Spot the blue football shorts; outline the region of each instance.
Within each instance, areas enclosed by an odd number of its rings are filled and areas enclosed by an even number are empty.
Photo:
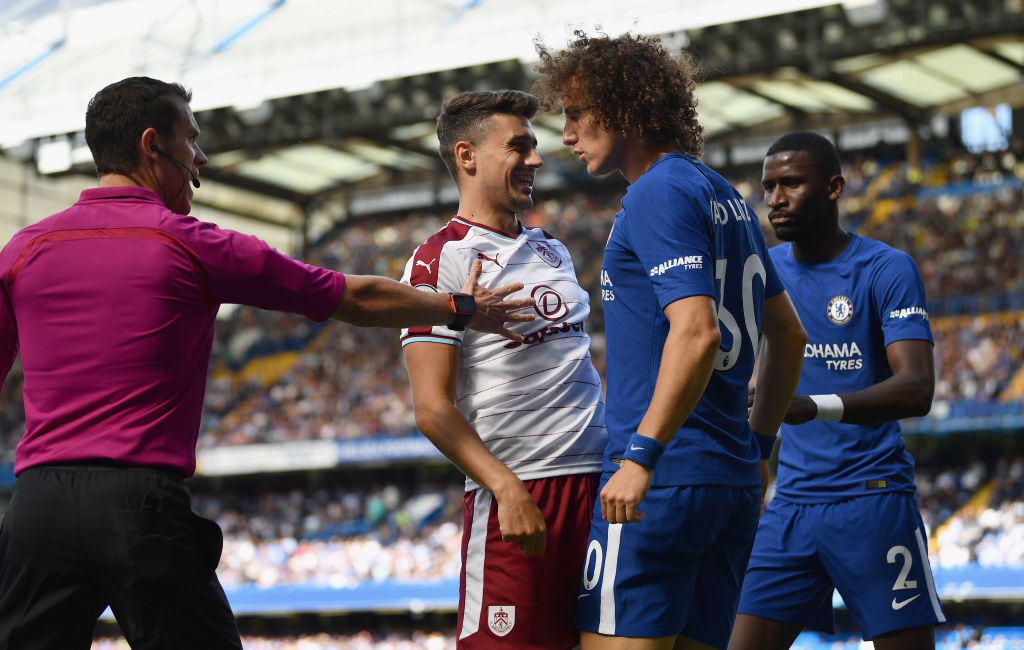
[[[875,495],[857,497],[834,503],[797,504],[776,496],[766,509],[759,524],[739,606],[740,613],[796,624],[828,633],[834,632],[833,589],[837,589],[866,641],[886,632],[945,622],[928,560],[925,530],[913,493],[888,492]]]
[[[753,540],[760,504],[760,488],[721,486],[652,487],[638,509],[646,515],[640,523],[610,524],[602,518],[599,499],[595,504],[577,607],[577,623],[580,629],[614,636],[652,638],[679,635],[720,648],[726,647],[733,622],[741,583]],[[599,487],[602,488],[612,474],[604,473]]]

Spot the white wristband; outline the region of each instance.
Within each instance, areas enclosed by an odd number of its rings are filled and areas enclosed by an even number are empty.
[[[844,409],[844,405],[842,399],[836,394],[821,394],[808,396],[817,406],[817,414],[814,419],[826,421],[833,421],[838,422],[842,420]]]

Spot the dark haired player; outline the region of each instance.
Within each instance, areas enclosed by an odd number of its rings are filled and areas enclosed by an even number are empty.
[[[518,90],[463,92],[446,102],[437,121],[440,155],[459,189],[458,215],[414,252],[402,280],[430,293],[462,285],[475,260],[482,261],[481,285],[523,284],[523,293],[535,299],[536,322],[513,326],[524,338],[521,344],[487,334],[453,332],[444,328],[410,328],[402,336],[419,429],[466,474],[458,643],[460,649],[536,649],[567,650],[577,644],[574,616],[580,572],[606,436],[600,379],[592,363],[585,324],[590,312],[589,295],[579,285],[567,247],[540,228],[525,228],[516,215],[531,206],[535,175],[542,164],[530,120],[538,109],[537,98]]]
[[[913,460],[905,448],[897,418],[925,415],[930,409],[934,386],[932,340],[921,277],[911,257],[882,243],[844,231],[839,224],[838,203],[845,186],[836,149],[827,138],[812,132],[795,132],[782,136],[767,150],[762,179],[771,225],[784,244],[769,251],[809,335],[799,386],[784,419],[775,496],[761,517],[729,650],[782,650],[789,647],[804,627],[833,632],[832,592],[837,588],[864,638],[873,640],[878,650],[921,650],[934,648],[934,625],[944,621],[928,561],[925,531],[916,501]]]

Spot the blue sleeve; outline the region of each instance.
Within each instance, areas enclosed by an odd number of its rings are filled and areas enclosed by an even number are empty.
[[[715,254],[713,223],[710,211],[710,195],[699,187],[686,187],[663,177],[636,187],[622,200],[627,217],[623,222],[626,239],[648,275],[662,310],[676,300],[695,295],[715,296],[714,270]]]
[[[881,256],[874,270],[872,285],[872,300],[876,307],[884,338],[885,346],[897,340],[917,339],[933,341],[926,305],[923,282],[916,264],[909,255],[901,251],[891,250],[888,255]]]

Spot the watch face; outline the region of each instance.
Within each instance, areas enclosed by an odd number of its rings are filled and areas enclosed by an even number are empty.
[[[453,297],[454,309],[456,314],[475,314],[476,312],[475,300],[471,295],[463,294],[454,294]]]
[[[452,308],[455,315],[453,322],[447,325],[448,328],[457,331],[463,331],[466,326],[476,313],[475,299],[470,295],[466,294],[450,294]]]

